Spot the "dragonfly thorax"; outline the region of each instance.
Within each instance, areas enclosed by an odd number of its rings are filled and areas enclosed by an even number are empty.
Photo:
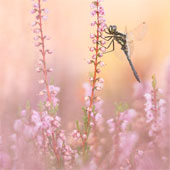
[[[114,34],[117,30],[117,26],[115,25],[110,25],[108,29],[110,34]]]

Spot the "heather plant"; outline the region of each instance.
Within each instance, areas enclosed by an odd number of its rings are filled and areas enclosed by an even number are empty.
[[[83,125],[81,128],[78,121],[77,122],[77,130],[74,130],[73,135],[76,139],[77,141],[80,137],[82,141],[82,145],[79,149],[79,153],[83,156],[84,161],[88,158],[89,150],[91,150],[91,152],[95,160],[92,161],[97,161],[97,157],[100,155],[98,150],[98,146],[99,142],[97,136],[98,131],[100,131],[102,126],[101,124],[102,122],[102,116],[100,112],[100,106],[102,103],[102,99],[98,96],[96,96],[96,92],[101,90],[103,86],[104,81],[103,78],[99,77],[99,73],[101,72],[101,67],[103,67],[105,63],[101,61],[102,56],[105,49],[103,46],[105,42],[102,38],[102,34],[104,31],[106,27],[105,22],[105,20],[103,16],[104,14],[104,10],[99,0],[91,2],[91,6],[92,10],[91,14],[94,18],[96,15],[96,20],[94,20],[91,24],[91,26],[96,27],[96,33],[92,34],[90,34],[90,38],[92,39],[93,46],[88,50],[93,53],[91,58],[87,60],[88,64],[92,64],[94,67],[94,71],[91,77],[89,77],[89,83],[85,84],[86,95],[85,98],[86,103],[86,107],[83,108],[84,115],[83,120]]]
[[[104,34],[106,27],[106,21],[104,17],[105,13],[101,0],[95,0],[91,2],[90,7],[93,20],[91,24],[95,32],[91,33],[89,38],[92,40],[92,45],[89,49],[92,55],[87,62],[91,66],[93,71],[91,72],[87,82],[83,84],[85,91],[85,105],[81,110],[82,120],[75,120],[75,126],[72,130],[71,134],[66,133],[62,126],[62,120],[59,114],[59,100],[58,96],[60,88],[49,82],[49,73],[54,70],[48,67],[46,58],[54,52],[47,47],[47,42],[51,39],[44,33],[44,20],[47,20],[48,9],[46,9],[46,0],[33,0],[33,8],[31,12],[35,18],[32,26],[34,37],[35,46],[38,50],[40,55],[35,72],[41,73],[43,78],[38,81],[42,88],[39,93],[40,99],[37,103],[36,109],[28,102],[25,107],[19,111],[18,116],[13,125],[14,133],[9,136],[5,145],[5,140],[0,136],[0,169],[4,170],[9,169],[15,170],[20,169],[27,169],[31,170],[36,169],[48,170],[61,169],[70,170],[68,169],[93,170],[160,170],[168,170],[169,152],[169,136],[168,132],[169,124],[168,120],[169,96],[164,93],[158,86],[157,80],[154,74],[152,78],[152,82],[145,82],[135,86],[134,95],[134,101],[130,102],[117,102],[113,107],[112,116],[108,118],[105,117],[105,112],[103,108],[104,101],[99,96],[99,92],[104,86],[104,80],[100,75],[103,66],[105,65],[103,59],[105,52],[105,38]],[[169,78],[168,80],[167,90],[169,93]],[[135,105],[136,100],[141,107]]]

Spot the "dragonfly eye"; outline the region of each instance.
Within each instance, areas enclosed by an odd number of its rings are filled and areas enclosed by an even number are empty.
[[[109,28],[110,33],[114,33],[117,29],[117,26],[115,25],[111,25]]]
[[[113,31],[116,31],[117,30],[117,26],[115,25],[113,25],[112,28]]]

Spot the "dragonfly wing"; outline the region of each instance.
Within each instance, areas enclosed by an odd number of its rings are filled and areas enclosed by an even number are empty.
[[[126,41],[127,45],[126,43],[128,54],[129,57],[132,57],[133,52],[134,48],[134,42],[131,40],[130,42],[128,39],[127,37]]]
[[[135,28],[131,31],[130,30],[127,34],[127,36],[130,41],[133,40],[137,41],[141,41],[145,35],[147,31],[147,26],[145,22],[142,23]]]

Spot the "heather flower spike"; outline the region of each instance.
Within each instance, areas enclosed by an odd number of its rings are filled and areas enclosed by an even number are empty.
[[[98,57],[100,56],[101,57],[103,53],[104,51],[105,53],[105,49],[101,44],[100,46],[100,42],[101,40],[104,44],[105,43],[103,39],[101,39],[102,34],[106,27],[105,20],[103,16],[104,16],[104,10],[101,4],[101,1],[97,0],[95,1],[93,1],[90,6],[91,6],[92,10],[91,14],[96,17],[96,20],[93,21],[93,23],[96,23],[96,33],[91,33],[90,36],[91,40],[92,38],[92,43],[95,44],[95,47],[91,47],[90,50],[92,52],[93,52],[91,61],[92,60],[94,64],[94,72],[93,81],[91,82],[90,83],[92,87],[92,89],[90,97],[90,101],[89,108],[91,108],[92,109],[94,105],[95,92],[96,90],[100,90],[101,88],[96,86],[96,82],[97,83],[99,79],[97,76],[100,72],[99,66],[103,67],[104,66],[104,62],[100,61]],[[90,122],[90,113],[88,113],[88,122]],[[100,63],[99,65],[97,64]],[[92,25],[93,27],[93,24]]]
[[[103,56],[103,52],[105,52],[105,48],[101,45],[106,43],[105,42],[101,37],[104,30],[106,26],[105,23],[104,14],[104,10],[101,4],[101,1],[97,0],[92,2],[90,6],[92,10],[91,14],[94,20],[91,24],[91,26],[96,27],[96,32],[90,34],[90,38],[92,41],[93,46],[89,48],[90,52],[92,53],[91,57],[88,61],[87,60],[88,64],[93,64],[94,68],[94,70],[92,74],[89,79],[89,83],[87,83],[84,87],[86,91],[85,99],[86,103],[86,108],[83,108],[84,114],[83,121],[84,119],[84,124],[83,131],[78,128],[77,126],[77,131],[73,131],[73,137],[77,136],[76,133],[80,134],[80,137],[82,141],[82,152],[83,160],[86,160],[88,155],[88,140],[92,140],[88,138],[92,138],[97,136],[95,136],[96,127],[97,127],[99,132],[103,130],[102,128],[102,124],[103,120],[101,113],[96,112],[99,110],[100,111],[101,104],[103,103],[102,99],[98,96],[96,96],[96,92],[101,90],[102,89],[104,80],[98,76],[101,71],[100,68],[104,66],[104,62],[101,61],[101,57]],[[98,149],[94,142],[94,149],[91,150],[95,156],[97,158],[99,154],[95,153]],[[95,158],[94,164],[97,160]],[[97,142],[97,138],[96,137],[96,142]]]
[[[34,26],[33,32],[36,34],[34,38],[35,42],[36,40],[35,45],[38,49],[39,47],[39,50],[42,56],[42,63],[41,63],[39,68],[35,69],[38,71],[36,72],[40,72],[42,68],[42,70],[44,75],[44,79],[43,81],[41,80],[38,82],[43,83],[44,83],[46,88],[47,96],[49,102],[52,102],[51,94],[49,88],[48,79],[47,75],[48,71],[46,64],[46,53],[51,54],[50,50],[46,49],[45,42],[45,37],[43,30],[43,23],[42,19],[47,19],[47,18],[46,14],[48,13],[48,9],[44,8],[42,8],[42,3],[41,5],[42,0],[36,0],[36,2],[34,1],[32,12],[32,14],[35,14],[35,20],[32,25],[33,26]]]

